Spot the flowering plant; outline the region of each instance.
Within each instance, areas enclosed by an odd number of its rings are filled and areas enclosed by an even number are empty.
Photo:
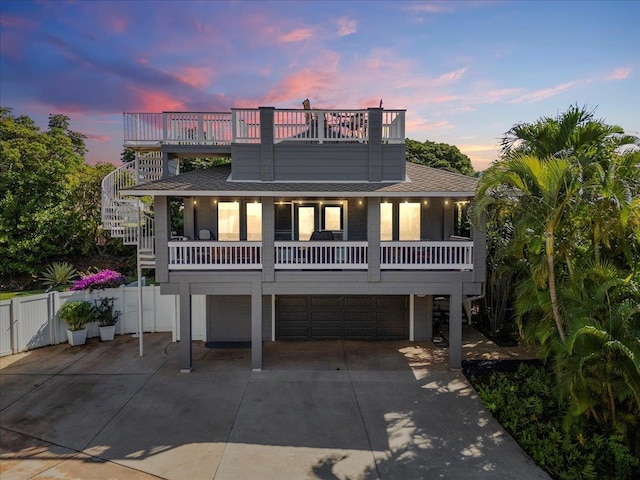
[[[115,299],[114,297],[101,297],[95,300],[94,300],[96,315],[96,319],[100,327],[108,326],[112,326],[116,324],[121,313],[120,311],[114,311],[113,307]]]
[[[112,270],[102,270],[96,273],[87,275],[82,275],[80,279],[75,282],[71,289],[72,290],[91,290],[117,287],[125,283],[125,277],[121,274]]]

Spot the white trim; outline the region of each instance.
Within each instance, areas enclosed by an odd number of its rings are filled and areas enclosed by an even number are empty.
[[[169,196],[214,197],[300,197],[349,198],[385,198],[408,197],[431,198],[458,197],[465,197],[474,198],[475,191],[454,191],[440,192],[418,191],[351,191],[347,192],[321,191],[263,191],[257,190],[235,191],[226,191],[204,190],[193,191],[185,190],[121,190],[120,193],[126,196]]]
[[[276,316],[275,310],[276,304],[276,298],[275,294],[272,294],[271,297],[271,340],[275,342],[276,330],[275,324]]]
[[[415,314],[415,301],[414,294],[409,294],[409,323],[410,321],[409,330],[409,340],[414,341]]]

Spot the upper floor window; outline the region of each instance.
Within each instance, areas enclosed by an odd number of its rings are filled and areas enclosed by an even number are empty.
[[[238,202],[218,202],[218,237],[220,241],[238,241],[240,237],[240,229],[239,220],[240,206]]]
[[[420,203],[401,203],[399,206],[399,241],[416,241],[420,240],[421,229],[420,214],[421,207]]]
[[[256,203],[246,203],[247,241],[262,241],[262,203],[254,202]]]
[[[393,204],[384,202],[380,206],[380,221],[381,229],[380,233],[381,237],[381,241],[393,241]]]

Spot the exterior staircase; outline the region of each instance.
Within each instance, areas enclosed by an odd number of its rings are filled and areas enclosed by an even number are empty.
[[[102,224],[104,229],[110,232],[111,236],[117,238],[122,238],[125,245],[136,245],[140,248],[138,252],[142,268],[155,268],[155,250],[154,221],[152,205],[137,197],[124,196],[121,192],[136,185],[163,178],[162,155],[160,151],[136,152],[135,161],[130,162],[118,168],[106,176],[102,182]]]

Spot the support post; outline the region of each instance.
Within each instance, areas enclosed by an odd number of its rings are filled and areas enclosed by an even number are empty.
[[[183,373],[189,373],[192,369],[192,331],[191,308],[190,283],[180,283],[180,292],[179,296],[180,310],[180,371]]]
[[[138,332],[137,332],[139,340],[139,356],[143,357],[143,302],[142,279],[141,246],[142,248],[142,205],[139,200],[138,207],[138,215],[137,238],[137,255],[138,299]]]
[[[258,372],[262,370],[262,282],[252,282],[251,301],[251,361],[252,371]]]
[[[449,365],[451,369],[460,369],[462,358],[462,285],[458,283],[453,285],[449,300],[450,303],[449,308]]]

